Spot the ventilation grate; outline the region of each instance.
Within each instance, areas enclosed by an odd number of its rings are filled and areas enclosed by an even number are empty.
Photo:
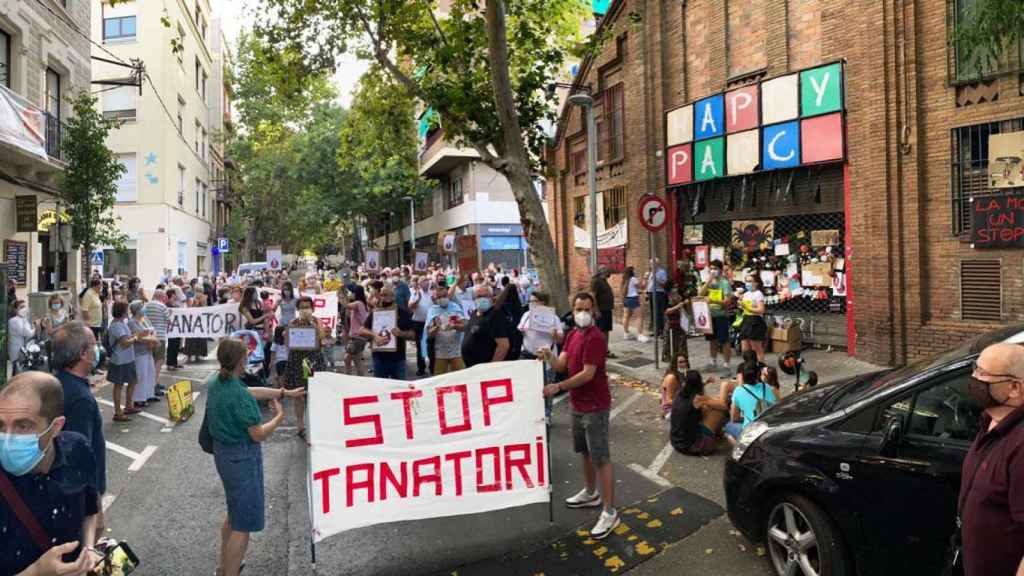
[[[1001,264],[1000,260],[973,260],[960,262],[961,317],[965,320],[974,320],[999,322],[1002,318]]]

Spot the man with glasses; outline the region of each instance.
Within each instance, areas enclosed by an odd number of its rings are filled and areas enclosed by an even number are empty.
[[[969,386],[970,394],[983,410],[978,434],[963,463],[958,513],[961,529],[964,572],[966,576],[1024,576],[1024,423],[1024,347],[1007,342],[988,346],[978,358]]]

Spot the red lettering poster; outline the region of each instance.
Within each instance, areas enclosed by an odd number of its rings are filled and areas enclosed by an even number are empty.
[[[708,264],[708,257],[709,245],[699,245],[694,250],[694,256],[695,260],[694,264],[697,269],[704,269]]]
[[[414,382],[360,377],[318,371],[308,389],[310,458],[309,487],[314,542],[344,531],[376,524],[477,513],[549,501],[550,472],[547,466],[547,439],[542,398],[543,378],[541,363],[534,361],[503,362],[499,371],[489,364]]]

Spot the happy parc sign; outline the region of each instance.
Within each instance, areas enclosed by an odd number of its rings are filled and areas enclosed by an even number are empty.
[[[413,382],[350,376],[326,372],[316,373],[308,389],[310,455],[309,488],[314,543],[340,532],[374,524],[476,513],[549,501],[550,478],[542,393],[543,385],[542,364],[535,361],[502,362],[498,371],[490,364]]]
[[[845,157],[844,100],[844,63],[837,62],[777,77],[701,99],[666,113],[666,175],[668,187],[717,178],[840,160]]]

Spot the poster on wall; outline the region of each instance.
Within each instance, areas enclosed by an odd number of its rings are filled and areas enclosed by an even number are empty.
[[[811,245],[816,247],[823,246],[835,246],[839,244],[839,230],[835,229],[831,229],[827,230],[811,230]]]
[[[28,243],[19,241],[9,240],[4,240],[4,250],[6,266],[9,279],[19,286],[23,286],[27,285],[28,256]]]
[[[738,248],[753,249],[757,248],[766,242],[770,244],[773,238],[773,220],[739,220],[732,223],[732,246]]]
[[[709,262],[719,261],[725,263],[725,248],[721,246],[715,246],[710,248],[709,258]]]
[[[709,246],[703,245],[695,248],[694,254],[695,260],[695,266],[699,271],[708,266],[708,254]]]
[[[990,135],[988,140],[989,150],[989,183],[992,188],[1006,188],[1024,186],[1024,131],[1006,133]]]
[[[971,231],[971,248],[984,248],[1024,246],[1024,191],[994,196],[972,197],[970,205],[972,226]]]
[[[693,225],[684,225],[684,244],[693,245],[698,245],[703,243],[703,224],[695,224]]]

